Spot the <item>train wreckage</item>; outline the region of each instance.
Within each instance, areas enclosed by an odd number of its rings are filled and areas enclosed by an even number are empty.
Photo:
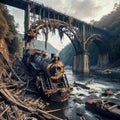
[[[62,61],[61,61],[59,57],[54,54],[51,54],[51,58],[49,57],[47,53],[41,50],[35,49],[26,49],[23,54],[23,58],[20,60],[15,61],[13,67],[16,73],[20,78],[23,82],[27,82],[29,78],[30,80],[29,82],[35,83],[36,86],[40,93],[45,97],[49,98],[51,101],[62,102],[66,101],[68,98],[72,89],[69,85],[66,75],[64,72],[64,65]],[[19,61],[19,66],[18,64]],[[29,77],[26,77],[27,76]]]
[[[25,48],[23,52],[23,58],[19,61],[14,62],[13,66],[14,70],[20,79],[25,82],[27,81],[28,83],[31,82],[35,83],[35,84],[40,92],[41,93],[46,97],[53,101],[60,102],[66,101],[68,98],[72,89],[69,85],[66,75],[64,72],[64,65],[60,58],[54,54],[51,54],[51,57],[48,57],[48,54],[44,51],[36,49],[31,49],[31,48],[30,43],[35,42],[33,41],[37,39],[38,34],[40,34],[39,32],[45,36],[45,48],[47,48],[48,34],[49,32],[53,32],[54,33],[56,28],[58,29],[60,38],[62,39],[63,35],[63,33],[61,30],[64,26],[68,27],[70,25],[65,23],[58,20],[50,19],[46,20],[42,19],[31,25],[29,30],[25,34],[24,38],[25,42]],[[30,49],[28,49],[28,45],[29,47]]]
[[[108,100],[100,99],[101,98],[97,99],[92,99],[88,100],[85,104],[87,109],[88,109],[94,112],[98,113],[102,115],[107,116],[115,120],[116,120],[120,119],[120,105]]]

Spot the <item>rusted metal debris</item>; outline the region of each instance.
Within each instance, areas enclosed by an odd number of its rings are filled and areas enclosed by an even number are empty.
[[[9,72],[3,68],[0,68],[0,119],[3,120],[20,120],[29,119],[34,120],[32,119],[43,120],[61,120],[63,119],[54,116],[44,111],[43,110],[43,109],[46,105],[41,98],[36,97],[32,97],[32,98],[22,93],[25,92],[23,88],[24,88],[24,84],[23,84],[19,81],[14,80],[14,79],[11,72]]]
[[[92,111],[100,114],[103,115],[107,116],[115,120],[119,120],[120,118],[120,105],[109,100],[101,99],[102,98],[98,98],[96,99],[89,99],[85,104],[86,108]]]
[[[25,34],[24,38],[25,42],[25,46],[27,46],[28,42],[29,44],[30,42],[35,40],[39,34],[43,34],[45,38],[45,47],[47,50],[47,48],[48,35],[51,31],[54,35],[56,31],[55,29],[59,30],[58,31],[59,36],[62,41],[62,39],[64,35],[65,31],[66,30],[61,30],[66,27],[67,32],[69,28],[72,33],[73,31],[73,33],[76,37],[77,38],[79,39],[81,37],[77,34],[75,34],[79,31],[74,27],[72,26],[73,18],[71,17],[69,17],[69,23],[66,23],[66,22],[54,19],[47,18],[44,20],[45,19],[41,19],[37,21],[31,25],[29,30],[28,33]]]

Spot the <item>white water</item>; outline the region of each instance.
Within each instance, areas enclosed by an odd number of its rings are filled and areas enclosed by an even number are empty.
[[[78,74],[73,74],[71,68],[67,68],[66,70],[66,74],[70,84],[73,85],[74,81],[78,82],[82,84],[85,84],[86,81],[92,80],[95,81],[90,84],[86,86],[91,88],[89,89],[91,90],[85,89],[83,89],[79,87],[73,87],[73,92],[72,90],[70,98],[67,103],[67,107],[72,107],[72,108],[65,110],[64,111],[64,115],[68,117],[71,120],[80,120],[79,115],[78,117],[77,113],[81,113],[81,111],[85,113],[88,117],[87,120],[99,120],[95,117],[96,115],[96,114],[93,113],[85,109],[85,104],[84,104],[87,100],[91,98],[98,97],[103,97],[105,96],[101,96],[104,91],[104,90],[109,89],[113,90],[114,92],[115,90],[115,94],[119,92],[120,92],[120,83],[119,79],[112,79],[112,78],[108,76],[107,78],[107,76],[105,77],[93,74],[88,75],[90,76],[85,76]],[[80,99],[83,103],[83,104],[80,104],[73,101],[76,98]],[[97,115],[102,119],[103,120],[110,120],[109,118]],[[91,94],[89,94],[89,91],[97,91],[97,93]],[[115,98],[115,96],[111,96],[110,98]],[[120,103],[120,100],[119,101]]]

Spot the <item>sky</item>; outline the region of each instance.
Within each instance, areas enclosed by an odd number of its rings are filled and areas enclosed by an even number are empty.
[[[80,20],[84,21],[88,23],[90,23],[91,20],[99,21],[103,16],[108,14],[113,10],[114,6],[115,3],[119,3],[120,1],[120,0],[30,0],[41,4],[44,4],[44,6],[47,6],[52,8],[67,15],[72,16]],[[9,6],[9,10],[11,14],[15,17],[15,22],[19,24],[18,30],[20,33],[24,33],[24,11],[19,9],[14,8]],[[55,46],[58,46],[58,49],[62,49],[66,44],[70,43],[70,41],[65,35],[64,39],[66,39],[62,41],[62,43],[55,40],[54,42]],[[55,39],[57,39],[58,35],[51,37],[50,36],[48,41],[51,43]]]

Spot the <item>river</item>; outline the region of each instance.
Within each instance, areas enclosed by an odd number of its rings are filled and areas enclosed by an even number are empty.
[[[74,81],[83,84],[87,82],[85,81],[91,81],[92,79],[92,83],[91,83],[87,86],[90,87],[90,90],[86,89],[83,89],[79,87],[73,87],[73,90],[70,96],[69,100],[61,104],[62,103],[51,103],[48,109],[62,109],[61,111],[53,113],[53,114],[62,118],[65,119],[65,116],[71,120],[80,120],[78,115],[76,114],[79,113],[84,113],[87,119],[88,120],[114,120],[107,117],[109,116],[104,116],[104,117],[87,110],[85,107],[85,104],[84,104],[88,99],[98,97],[104,97],[106,96],[101,96],[103,92],[107,89],[109,89],[116,93],[114,94],[120,93],[120,76],[112,75],[104,75],[96,74],[95,72],[91,72],[89,75],[85,75],[81,74],[73,73],[71,68],[69,67],[67,67],[65,71],[66,74],[70,85],[73,85]],[[117,100],[118,104],[120,104],[120,100],[113,95],[114,96],[108,97],[106,98],[108,99]],[[75,100],[76,98],[80,99],[82,102],[82,104],[76,103],[78,102],[74,102],[74,98]],[[89,91],[97,91],[97,92],[90,94],[89,95]]]

